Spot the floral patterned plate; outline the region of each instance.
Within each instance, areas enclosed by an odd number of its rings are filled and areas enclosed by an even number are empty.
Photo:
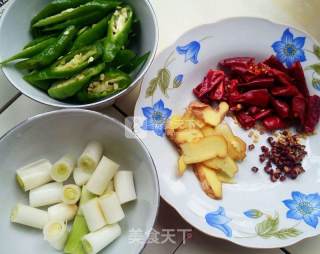
[[[250,170],[252,166],[260,165],[258,160],[259,148],[249,152],[247,158],[239,165],[240,169],[236,177],[237,184],[223,184],[223,199],[219,201],[211,199],[203,192],[197,179],[192,170],[188,170],[181,178],[177,176],[177,161],[178,155],[175,149],[164,135],[164,123],[172,114],[182,114],[189,103],[196,99],[192,93],[192,88],[201,82],[209,68],[215,68],[220,59],[237,56],[254,56],[260,61],[274,53],[287,67],[297,60],[302,61],[311,94],[320,94],[320,51],[315,42],[309,35],[294,28],[255,18],[233,18],[195,28],[181,36],[174,44],[158,55],[156,60],[145,77],[135,110],[134,129],[149,149],[157,167],[162,197],[177,210],[182,217],[192,225],[208,235],[226,239],[243,246],[261,248],[272,248],[288,246],[305,238],[320,234],[320,153],[319,136],[315,135],[305,141],[308,154],[304,161],[306,172],[297,179],[283,182],[271,183],[267,175],[261,170],[255,174]],[[233,131],[249,144],[253,143],[246,131],[242,130],[230,118],[226,118]],[[268,134],[262,134],[259,139],[259,147],[265,143]]]

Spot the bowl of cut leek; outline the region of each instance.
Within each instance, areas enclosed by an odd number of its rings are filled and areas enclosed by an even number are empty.
[[[0,139],[0,157],[1,161],[0,180],[1,201],[0,218],[1,222],[0,233],[1,253],[47,254],[56,253],[84,254],[105,253],[117,253],[136,254],[142,251],[155,222],[159,204],[159,188],[157,174],[151,157],[144,145],[134,133],[118,121],[96,112],[79,109],[66,109],[42,114],[31,118],[18,125]]]
[[[68,108],[91,108],[110,105],[118,98],[132,90],[139,82],[150,66],[156,52],[158,40],[158,29],[155,14],[148,0],[135,1],[129,0],[33,0],[26,1],[11,0],[6,7],[0,23],[0,66],[10,82],[25,95],[39,102],[52,106]],[[19,22],[15,21],[19,16]]]

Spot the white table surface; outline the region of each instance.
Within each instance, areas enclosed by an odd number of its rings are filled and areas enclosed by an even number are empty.
[[[158,17],[160,32],[160,38],[158,52],[160,52],[174,41],[183,33],[192,27],[206,23],[210,23],[224,18],[238,16],[256,16],[271,19],[277,22],[293,25],[308,32],[320,41],[319,16],[320,0],[151,0]],[[148,244],[143,253],[148,254],[166,254],[170,253],[185,254],[203,253],[218,254],[280,254],[284,253],[299,254],[318,254],[320,249],[320,237],[311,238],[284,249],[259,250],[243,248],[223,240],[211,238],[194,229],[187,223],[165,202],[162,200],[158,218],[154,230],[164,235],[168,230],[192,230],[192,237],[184,243],[182,233],[177,233],[173,239],[162,244],[154,243]],[[17,124],[31,116],[48,111],[54,110],[54,108],[37,103],[22,95],[9,83],[0,70],[0,137]],[[114,106],[102,110],[102,112],[123,121],[126,116],[132,115],[134,107],[139,91],[139,86],[127,96],[118,100]]]

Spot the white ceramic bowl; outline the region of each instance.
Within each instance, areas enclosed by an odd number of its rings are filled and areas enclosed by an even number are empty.
[[[2,68],[5,75],[12,84],[25,95],[39,102],[56,107],[71,108],[92,108],[110,105],[118,98],[126,94],[130,91],[137,85],[151,65],[157,49],[158,41],[158,27],[156,17],[149,0],[123,0],[129,3],[134,9],[136,14],[140,21],[140,32],[135,40],[134,50],[140,55],[150,51],[150,55],[147,61],[134,76],[133,81],[128,88],[114,95],[97,102],[86,104],[73,104],[56,100],[50,97],[45,93],[32,86],[25,81],[21,72],[14,67],[14,65],[9,65]],[[21,50],[25,44],[31,40],[31,36],[29,32],[31,18],[51,0],[11,0],[5,7],[5,11],[2,16],[0,22],[0,60],[5,59]]]
[[[143,248],[156,219],[159,203],[159,188],[156,170],[151,157],[144,145],[135,135],[132,131],[116,120],[96,112],[76,109],[56,111],[39,115],[26,120],[10,131],[0,139],[0,200],[1,204],[0,215],[0,239],[1,253],[21,253],[30,254],[43,253],[58,253],[43,240],[42,232],[25,226],[10,223],[10,212],[17,202],[28,204],[28,195],[20,190],[15,180],[15,170],[23,165],[42,158],[47,158],[52,162],[56,161],[59,157],[68,152],[78,155],[89,140],[99,140],[104,146],[104,154],[121,165],[120,170],[133,170],[137,196],[137,200],[124,206],[126,217],[120,224],[122,231],[122,236],[100,253],[112,253],[117,254],[121,253],[132,254],[140,253]],[[131,233],[134,229],[145,233],[136,240],[135,235]]]

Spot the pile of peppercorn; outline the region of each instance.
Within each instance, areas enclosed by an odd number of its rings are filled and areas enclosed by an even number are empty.
[[[275,182],[278,180],[283,181],[287,179],[285,178],[296,179],[301,173],[306,172],[302,166],[302,162],[307,153],[305,150],[305,146],[299,143],[299,137],[296,135],[292,135],[286,131],[282,131],[276,141],[271,137],[268,138],[268,142],[271,148],[264,146],[260,147],[262,152],[259,157],[261,163],[265,163],[264,171],[270,175],[270,181]],[[252,169],[253,173],[258,171],[258,167],[253,167]]]
[[[207,103],[225,101],[229,104],[231,110],[236,117],[239,123],[243,128],[248,129],[254,127],[257,122],[261,122],[265,129],[269,131],[295,126],[300,131],[309,133],[313,133],[320,117],[320,97],[315,95],[310,96],[301,64],[298,61],[288,68],[283,65],[274,55],[262,62],[256,63],[254,58],[250,57],[240,57],[225,59],[219,62],[219,65],[222,70],[210,70],[204,79],[193,91],[197,98],[203,102]]]

